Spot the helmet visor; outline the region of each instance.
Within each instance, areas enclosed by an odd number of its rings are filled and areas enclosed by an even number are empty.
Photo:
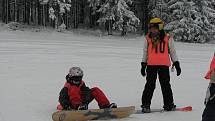
[[[159,31],[159,23],[150,23],[149,25],[149,29],[158,29]]]

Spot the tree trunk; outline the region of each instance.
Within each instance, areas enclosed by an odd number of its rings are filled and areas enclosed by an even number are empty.
[[[75,0],[75,4],[74,9],[75,13],[74,11],[74,28],[78,28],[78,4],[77,0]]]
[[[43,3],[42,8],[43,17],[42,15],[43,21],[43,25],[45,28],[46,22],[46,18],[45,9],[45,5]]]
[[[121,36],[125,36],[127,32],[126,27],[126,22],[123,22],[122,33],[121,31]],[[125,20],[124,19],[124,21],[125,21]]]
[[[112,20],[108,20],[108,35],[112,35]]]
[[[27,19],[27,24],[30,24],[30,7],[31,7],[29,2],[30,1],[26,2],[27,10],[26,9],[27,16],[26,21]]]
[[[29,1],[28,4],[29,7],[28,12],[28,17],[29,15],[28,20],[28,24],[31,24],[32,23],[31,19],[32,15],[31,13],[32,9],[31,2],[33,1]]]
[[[5,19],[5,0],[3,0],[2,3],[2,21],[5,22],[4,17]]]
[[[8,8],[9,10],[9,5],[8,0],[4,0],[4,7],[3,5],[4,13],[4,18],[3,19],[6,24],[9,22],[9,12]]]
[[[37,0],[37,3],[35,5],[35,12],[36,22],[38,26],[39,24],[39,2]]]
[[[58,25],[59,17],[58,13],[56,14],[55,25],[55,29],[58,29]]]
[[[148,4],[149,6],[149,0],[144,0],[143,4],[142,2],[143,8],[142,6],[143,11],[143,15],[142,24],[142,30],[144,30],[145,35],[148,31],[148,27],[149,15]]]
[[[14,22],[18,22],[17,21],[16,15],[17,17],[16,11],[17,13],[16,8],[16,0],[14,0],[14,11],[13,9],[14,13]]]

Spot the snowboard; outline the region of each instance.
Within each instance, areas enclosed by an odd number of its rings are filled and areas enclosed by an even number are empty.
[[[189,112],[189,111],[192,111],[192,106],[176,107],[176,109],[172,111],[183,111],[183,112]],[[166,111],[164,109],[151,109],[151,112],[150,113],[153,113],[153,112],[159,112],[162,113],[162,112],[169,112],[169,111]],[[142,110],[136,110],[135,114],[146,114],[142,112]],[[171,111],[170,112],[171,112]]]
[[[54,112],[52,115],[52,117],[53,121],[79,121],[96,120],[100,120],[117,119],[124,118],[129,116],[135,112],[135,107],[133,106],[129,106],[127,107],[121,107],[109,109],[98,109],[80,110],[75,110],[63,111],[65,110]]]

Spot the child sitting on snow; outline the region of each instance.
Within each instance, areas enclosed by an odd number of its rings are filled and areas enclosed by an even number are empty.
[[[73,67],[71,68],[70,68],[69,72],[66,76],[66,82],[60,92],[59,99],[59,103],[61,104],[57,106],[58,110],[71,110],[69,109],[78,110],[87,110],[88,108],[88,104],[94,99],[97,101],[100,108],[100,109],[107,108],[117,108],[117,106],[115,103],[111,103],[111,104],[103,92],[97,87],[91,88],[87,87],[82,79],[83,75],[83,71],[78,67]]]
[[[215,54],[214,52],[214,56],[212,60],[210,65],[210,69],[206,75],[205,77],[206,79],[210,79],[210,82],[208,87],[206,96],[205,100],[205,104],[206,106],[202,115],[202,121],[215,121]]]

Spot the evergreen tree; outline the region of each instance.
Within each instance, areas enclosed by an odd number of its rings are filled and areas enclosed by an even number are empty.
[[[166,0],[151,0],[149,6],[150,10],[151,8],[150,16],[151,14],[151,18],[157,17],[162,19],[165,23],[169,23],[171,19],[169,18],[171,18],[170,13],[168,9],[167,4],[168,1]]]
[[[165,29],[173,33],[174,35],[175,40],[178,41],[192,42],[196,41],[196,37],[200,32],[201,28],[202,27],[197,24],[196,23],[194,18],[192,17],[199,13],[195,10],[198,9],[194,6],[195,4],[193,1],[189,0],[172,0],[168,2],[168,9],[170,10],[171,14],[171,22],[166,25]]]
[[[112,35],[113,20],[114,22],[115,18],[116,6],[117,1],[116,3],[117,0],[105,0],[105,2],[101,4],[100,8],[95,12],[97,12],[101,13],[100,20],[99,18],[98,22],[106,24],[105,25],[105,27],[108,32],[108,35]]]
[[[203,0],[205,1],[199,0],[195,0],[194,3],[195,1],[196,11],[199,13],[191,17],[193,17],[196,24],[202,28],[199,31],[198,35],[196,35],[195,39],[199,42],[211,41],[209,40],[214,39],[215,39],[214,36],[215,32],[214,27],[215,29],[214,22],[213,24],[215,17],[215,11],[212,6],[214,1],[212,0]]]
[[[49,13],[49,17],[53,20],[55,20],[55,27],[56,29],[60,29],[60,32],[62,28],[64,30],[66,26],[65,25],[64,21],[63,16],[64,15],[66,10],[69,11],[70,11],[71,3],[70,5],[71,1],[72,0],[49,0],[49,6],[50,4]],[[59,26],[59,22],[60,24],[60,28],[58,28]]]
[[[97,7],[101,6],[101,4],[102,4],[106,1],[102,0],[88,0],[89,4],[89,6],[93,8],[95,10],[94,13],[96,11]]]
[[[142,18],[141,16],[142,22],[141,21],[142,25],[142,30],[144,30],[144,34],[147,34],[148,30],[148,24],[150,17],[150,12],[151,10],[149,6],[150,6],[151,1],[154,1],[152,0],[143,0],[139,3],[141,3],[142,10],[141,8],[142,16]]]
[[[129,31],[135,31],[136,29],[136,25],[139,24],[140,20],[134,15],[134,12],[130,11],[129,5],[133,4],[131,0],[107,0],[103,1],[99,0],[90,0],[91,4],[95,9],[95,6],[99,6],[100,4],[100,8],[95,12],[98,12],[102,14],[99,19],[98,22],[105,23],[106,25],[107,31],[108,29],[108,34],[112,34],[112,29],[116,29],[122,31],[122,35],[124,35]]]
[[[137,18],[134,14],[134,12],[130,11],[130,9],[128,5],[129,3],[131,6],[132,2],[131,0],[118,0],[118,2],[116,6],[116,13],[115,22],[113,26],[114,29],[117,29],[123,32],[122,33],[121,35],[125,35],[127,33],[125,32],[132,31],[136,31],[136,27],[140,22],[139,18]]]

